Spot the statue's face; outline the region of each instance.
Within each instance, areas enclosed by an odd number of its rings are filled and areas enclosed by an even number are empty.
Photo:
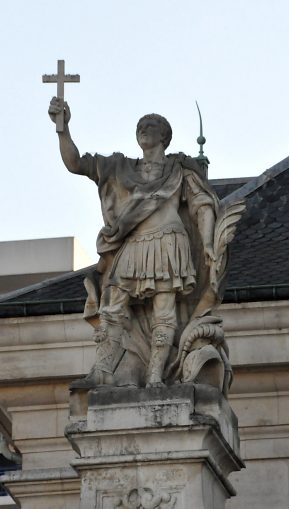
[[[137,135],[137,139],[138,143],[143,150],[153,148],[159,145],[162,141],[162,135],[161,128],[159,124],[156,120],[152,119],[144,119],[141,123],[138,128]]]

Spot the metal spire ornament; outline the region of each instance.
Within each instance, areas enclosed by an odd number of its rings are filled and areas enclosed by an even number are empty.
[[[200,147],[198,159],[206,177],[207,177],[208,170],[208,166],[210,163],[208,159],[204,154],[203,146],[206,142],[206,138],[203,135],[203,126],[201,113],[199,107],[198,103],[196,100],[196,105],[198,110],[200,123],[200,134],[197,139],[197,143],[198,143]]]

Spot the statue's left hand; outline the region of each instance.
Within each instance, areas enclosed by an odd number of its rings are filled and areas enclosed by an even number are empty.
[[[210,267],[212,263],[216,261],[216,257],[214,253],[213,247],[210,245],[206,245],[208,246],[204,246],[205,264]]]

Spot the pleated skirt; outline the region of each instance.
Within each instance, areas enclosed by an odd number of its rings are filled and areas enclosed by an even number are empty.
[[[191,292],[195,285],[196,279],[195,280],[196,273],[193,264],[188,236],[185,230],[179,225],[173,225],[158,231],[130,236],[116,257],[113,269],[113,278],[118,286],[129,292],[130,296],[141,298],[149,297],[160,291],[173,291],[187,294]]]

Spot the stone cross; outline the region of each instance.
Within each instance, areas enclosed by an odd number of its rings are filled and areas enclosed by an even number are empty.
[[[80,82],[80,76],[78,75],[65,74],[65,60],[58,60],[58,73],[50,75],[43,75],[42,78],[43,83],[57,83],[57,97],[61,100],[61,104],[63,107],[64,99],[64,82]],[[60,113],[56,115],[56,132],[63,132],[64,128],[64,111],[62,106]]]

